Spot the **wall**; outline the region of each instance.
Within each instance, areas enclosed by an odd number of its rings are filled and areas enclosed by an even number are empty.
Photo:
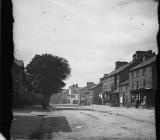
[[[93,103],[96,104],[102,104],[101,97],[100,99],[99,94],[103,94],[102,93],[103,84],[101,83],[93,89]]]
[[[89,104],[92,105],[93,103],[93,90],[89,90]]]
[[[129,90],[144,89],[156,89],[156,84],[155,85],[155,87],[153,83],[155,83],[156,83],[156,73],[157,75],[155,68],[156,68],[155,64],[150,64],[149,66],[145,66],[141,68],[134,70],[129,73]],[[130,90],[128,98],[129,102],[129,106],[131,103],[131,92]],[[154,97],[150,97],[147,99],[150,103],[151,100],[153,99],[150,99]],[[144,96],[143,94],[141,98],[140,96],[140,100],[143,99],[143,95]],[[153,101],[154,103],[154,100]],[[153,103],[152,104],[153,106]]]
[[[155,62],[152,66],[152,75],[153,79],[152,84],[153,89],[157,89],[157,66]]]
[[[103,92],[108,91],[112,91],[114,86],[114,76],[109,76],[111,77],[106,77],[103,81]]]
[[[139,70],[135,70],[131,72],[130,71],[129,78],[130,79],[129,82],[130,90],[136,90],[138,88],[150,88],[148,89],[152,88],[152,67],[151,65],[143,68],[137,69]],[[138,84],[137,82],[138,80]]]

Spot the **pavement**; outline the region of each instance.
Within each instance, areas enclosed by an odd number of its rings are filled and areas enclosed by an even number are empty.
[[[114,107],[99,105],[88,106],[70,105],[52,105],[47,111],[43,110],[44,111],[36,110],[14,111],[14,116],[15,120],[13,122],[11,132],[12,139],[42,139],[65,140],[107,140],[118,139],[123,140],[127,139],[127,140],[131,139],[142,140],[155,140],[156,138],[154,112],[154,110],[131,108],[118,107]]]

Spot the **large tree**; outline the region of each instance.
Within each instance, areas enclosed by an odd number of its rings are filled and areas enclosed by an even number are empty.
[[[35,56],[32,60],[26,67],[26,71],[28,75],[30,81],[34,91],[38,93],[44,94],[43,95],[44,99],[42,104],[44,108],[49,105],[49,97],[53,94],[55,94],[59,92],[65,85],[65,84],[63,81],[70,75],[71,69],[67,60],[63,58],[49,54],[44,54],[40,55],[35,55]]]

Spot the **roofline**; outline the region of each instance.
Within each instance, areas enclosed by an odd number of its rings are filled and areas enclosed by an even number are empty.
[[[153,64],[154,63],[156,63],[157,59],[157,55],[156,55],[151,58],[156,57],[156,60],[150,63],[140,67],[136,68],[138,65],[131,69],[130,71],[129,69],[129,72],[139,69],[143,68],[141,67],[146,67]],[[140,65],[143,63],[145,62],[143,62],[139,64]]]
[[[101,84],[103,83],[101,82],[99,82],[99,83],[89,88],[89,90],[93,89],[100,85]]]
[[[110,73],[114,72],[113,71],[109,73],[105,78],[104,76],[104,79],[110,77],[119,73],[126,69],[127,67],[122,70],[114,74],[110,75]],[[124,65],[123,65],[117,69],[116,70],[120,69],[120,68],[125,66],[126,65],[132,64],[134,62],[132,61],[128,63]],[[114,69],[114,71],[115,71],[115,70]]]

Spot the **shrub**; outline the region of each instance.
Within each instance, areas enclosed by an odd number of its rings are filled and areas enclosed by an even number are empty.
[[[37,105],[41,105],[43,100],[43,96],[40,94],[35,93],[33,94],[25,94],[19,95],[19,97],[18,98],[14,98],[13,102],[13,106],[30,106]]]

